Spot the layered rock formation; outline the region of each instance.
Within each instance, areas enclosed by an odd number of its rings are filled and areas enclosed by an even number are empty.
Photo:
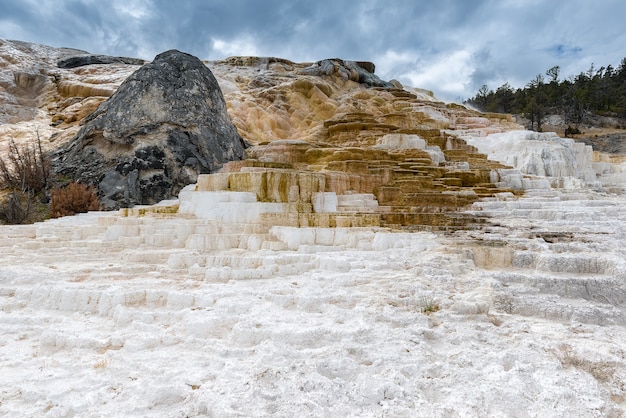
[[[332,59],[309,63],[296,63],[280,58],[232,57],[223,61],[206,63],[215,75],[224,95],[229,117],[243,138],[256,147],[250,150],[250,156],[257,160],[256,167],[278,163],[285,169],[325,172],[327,192],[375,195],[378,205],[400,215],[387,223],[431,225],[456,223],[442,216],[407,216],[406,213],[454,212],[474,199],[502,191],[564,186],[580,181],[593,184],[593,175],[602,178],[594,184],[612,187],[623,171],[613,160],[597,153],[587,154],[584,168],[570,157],[562,171],[573,172],[580,169],[586,174],[554,178],[546,182],[527,166],[498,156],[473,139],[521,128],[504,115],[482,115],[461,107],[437,102],[431,93],[380,80],[375,74],[373,63]],[[81,120],[103,102],[137,66],[120,64],[93,64],[71,69],[58,68],[57,63],[72,58],[71,51],[40,53],[46,48],[30,46],[33,55],[45,55],[36,65],[33,60],[29,71],[17,64],[7,64],[15,79],[32,86],[29,91],[38,116],[30,121],[3,127],[4,134],[23,140],[33,136],[35,129],[51,140],[50,147],[57,147],[76,135]],[[155,168],[150,161],[161,158],[149,152],[146,156],[134,156],[142,166]],[[2,41],[7,53],[17,48],[11,41]],[[125,205],[143,201],[121,197]],[[569,153],[550,146],[548,153]],[[46,85],[45,94],[34,86]],[[89,54],[72,52],[80,58]],[[500,163],[486,161],[486,155]],[[267,147],[277,140],[288,140]],[[115,180],[109,183],[114,187],[119,184]],[[562,160],[556,155],[547,158]]]
[[[142,67],[124,81],[116,93],[83,121],[83,126],[67,148],[58,155],[55,163],[57,172],[84,183],[96,185],[103,203],[110,208],[154,203],[175,196],[185,185],[196,182],[197,175],[217,170],[224,162],[243,158],[245,145],[227,116],[225,103],[217,82],[208,68],[195,57],[176,51],[169,51],[157,56],[153,62]]]
[[[213,190],[249,191],[256,194],[260,201],[271,195],[284,196],[284,200],[272,200],[277,203],[297,203],[297,213],[292,216],[275,216],[275,222],[306,226],[335,224],[335,214],[345,223],[347,213],[352,213],[356,225],[361,225],[365,213],[377,225],[412,228],[462,228],[469,220],[456,212],[480,198],[509,190],[495,187],[490,180],[491,171],[505,166],[491,161],[453,134],[443,132],[445,128],[464,127],[473,115],[469,111],[438,103],[424,92],[405,90],[393,84],[367,81],[376,77],[370,73],[369,78],[358,74],[373,69],[373,65],[351,63],[338,60],[325,60],[309,66],[276,60],[232,59],[219,64],[236,65],[228,74],[234,85],[226,84],[230,112],[239,130],[256,145],[248,151],[249,159],[243,164],[228,164],[223,171],[232,173]],[[320,173],[324,182],[310,201],[292,198],[299,195],[297,183],[291,195],[288,189],[259,191],[259,187],[292,187],[290,182],[268,184],[261,180],[250,180],[251,188],[243,190],[238,178],[290,177],[297,173]],[[496,132],[515,125],[509,117],[485,122]],[[244,83],[244,75],[254,73],[251,82]],[[338,201],[337,205],[325,205],[325,200]],[[328,212],[336,212],[329,218]]]
[[[38,120],[45,111],[41,110],[51,89],[53,83],[46,73],[46,68],[54,68],[56,61],[65,57],[86,52],[72,49],[59,49],[17,41],[0,40],[0,125],[6,129],[8,125],[16,125],[22,122]]]
[[[122,82],[140,66],[123,64],[90,65],[73,69],[61,69],[56,65],[59,61],[73,57],[87,55],[87,52],[68,48],[56,48],[18,41],[0,39],[0,135],[3,139],[0,143],[0,151],[5,152],[8,137],[12,137],[17,143],[24,143],[35,140],[38,132],[46,149],[54,149],[64,144],[77,133],[80,121],[92,112],[108,97],[114,93]]]
[[[383,225],[447,226],[459,223],[445,214],[454,212],[477,199],[500,191],[491,184],[489,174],[491,170],[502,165],[492,163],[453,135],[442,130],[464,126],[473,116],[472,112],[439,103],[425,92],[402,89],[400,85],[382,81],[373,74],[374,64],[337,60],[324,60],[312,65],[273,58],[238,57],[210,64],[219,78],[226,97],[229,115],[237,129],[255,147],[249,151],[256,169],[280,169],[324,173],[326,179],[323,192],[341,195],[368,195],[377,202]],[[150,203],[176,194],[181,187],[195,180],[197,174],[213,171],[222,161],[242,158],[241,147],[219,150],[223,155],[211,160],[217,151],[191,145],[192,150],[175,149],[197,137],[211,137],[197,120],[213,121],[218,130],[229,125],[227,117],[206,113],[203,102],[195,106],[180,92],[149,88],[151,82],[137,82],[137,74],[144,72],[150,79],[159,80],[151,71],[161,65],[157,60],[128,79],[114,96],[82,122],[83,126],[58,162],[59,170],[64,176],[102,185],[102,198],[108,207],[127,206],[137,203]],[[72,69],[47,69],[50,86],[56,86],[58,95],[73,94],[75,103],[65,108],[46,107],[54,126],[45,128],[59,131],[49,137],[58,145],[76,128],[83,111],[99,103],[108,92],[84,89],[87,79],[78,79],[76,75],[91,74],[91,82],[98,73],[106,80],[113,64],[98,64]],[[486,120],[495,133],[514,125],[507,118]],[[193,86],[199,80],[174,80],[174,84]],[[231,139],[238,134],[229,128],[218,136]],[[173,109],[165,109],[163,97],[172,102]],[[193,106],[200,110],[199,114],[186,113]],[[196,60],[193,72],[205,67]],[[229,170],[238,171],[242,166],[232,165]],[[306,213],[312,202],[300,207]]]

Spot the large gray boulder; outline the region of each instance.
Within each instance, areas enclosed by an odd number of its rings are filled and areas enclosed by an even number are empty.
[[[118,90],[93,113],[84,119],[82,128],[65,149],[59,151],[54,159],[55,171],[65,177],[95,185],[102,203],[109,209],[132,206],[136,204],[154,204],[161,200],[175,197],[185,185],[196,182],[198,175],[212,172],[228,161],[245,158],[245,143],[228,117],[224,99],[217,82],[210,70],[197,58],[173,49],[159,55],[151,63],[144,65],[122,83]]]

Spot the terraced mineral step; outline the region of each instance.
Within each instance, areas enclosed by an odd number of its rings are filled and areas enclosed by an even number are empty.
[[[618,247],[608,251],[604,236],[623,236],[622,227],[626,217],[626,208],[609,197],[600,197],[596,200],[591,200],[577,193],[541,192],[532,192],[532,197],[516,200],[511,199],[482,201],[474,204],[475,214],[482,215],[485,222],[482,227],[490,231],[487,239],[477,241],[478,247],[472,251],[474,261],[479,265],[493,269],[494,287],[493,306],[495,310],[512,314],[603,325],[626,324],[624,309],[626,305],[626,251]],[[522,231],[515,228],[521,222],[531,228]],[[624,255],[621,259],[615,257],[615,251]],[[604,250],[593,251],[596,246]],[[489,224],[499,225],[490,229]]]

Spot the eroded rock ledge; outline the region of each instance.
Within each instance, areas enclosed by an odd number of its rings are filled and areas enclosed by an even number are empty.
[[[145,60],[126,57],[118,57],[103,55],[85,54],[83,55],[78,55],[65,58],[62,59],[57,62],[57,67],[65,69],[70,69],[88,65],[99,64],[117,64],[140,65],[145,64]]]
[[[372,87],[394,87],[393,83],[382,80],[374,74],[375,66],[373,62],[359,61],[351,61],[336,58],[332,59],[325,59],[317,62],[311,66],[297,72],[304,75],[327,76],[337,75],[341,79],[354,81]]]

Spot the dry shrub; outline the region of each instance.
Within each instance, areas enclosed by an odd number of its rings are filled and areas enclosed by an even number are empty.
[[[51,169],[51,164],[48,156],[43,150],[40,136],[37,131],[36,142],[24,145],[17,145],[12,137],[9,141],[7,154],[0,157],[0,189],[7,192],[0,204],[0,221],[10,224],[19,224],[32,222],[37,219],[40,206],[38,200],[45,192],[49,185]]]
[[[33,194],[29,191],[20,191],[14,190],[8,194],[5,199],[0,205],[0,220],[1,220],[8,224],[20,224],[27,223],[33,212],[34,206],[35,206]]]
[[[48,155],[43,152],[41,140],[38,131],[36,143],[32,143],[27,145],[18,146],[12,137],[10,140],[8,153],[5,158],[0,158],[0,185],[1,187],[24,192],[32,192],[36,194],[47,188],[50,180],[51,164]]]
[[[75,214],[95,210],[99,210],[99,200],[92,186],[87,186],[73,181],[63,188],[51,190],[51,205],[50,214],[52,218],[75,215]]]

